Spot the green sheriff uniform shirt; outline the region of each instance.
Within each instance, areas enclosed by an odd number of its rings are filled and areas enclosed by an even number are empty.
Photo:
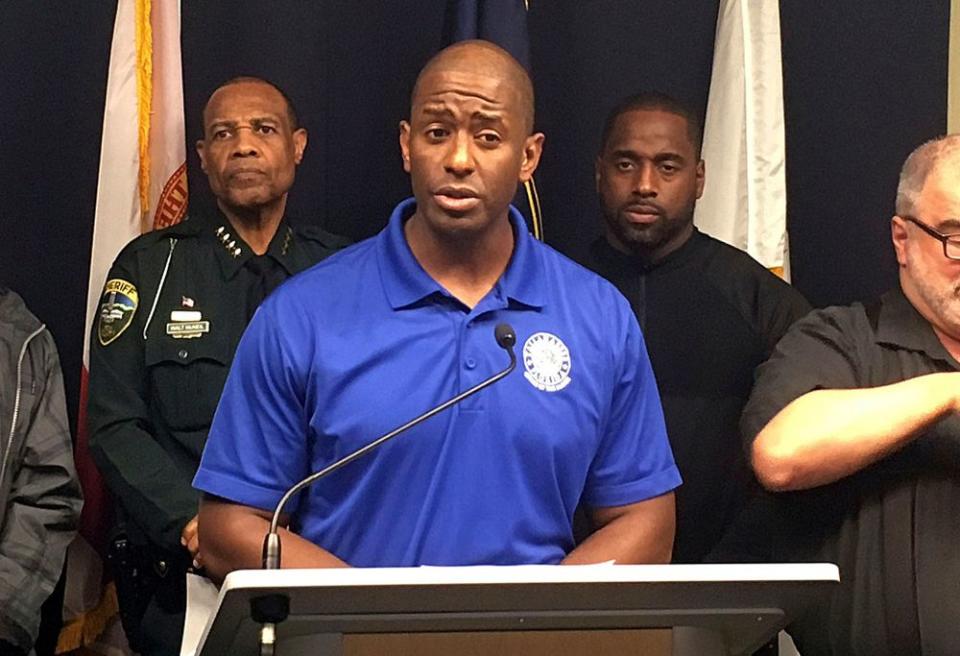
[[[240,337],[260,301],[280,283],[346,245],[346,240],[314,227],[294,227],[282,221],[264,256],[256,256],[220,213],[195,216],[175,226],[143,235],[126,246],[113,263],[99,304],[91,338],[88,416],[91,453],[117,502],[128,536],[136,543],[150,543],[172,554],[181,551],[180,535],[187,522],[198,512],[199,493],[191,486],[213,416]]]

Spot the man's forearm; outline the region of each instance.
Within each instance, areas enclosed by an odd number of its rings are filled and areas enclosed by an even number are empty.
[[[960,406],[960,373],[937,373],[923,376],[885,386],[866,389],[818,390],[806,394],[795,400],[774,417],[758,434],[752,446],[751,459],[758,478],[766,488],[777,491],[806,489],[830,483],[857,472],[901,448],[924,430]]]
[[[263,540],[269,529],[270,523],[266,513],[204,495],[200,505],[199,522],[199,539],[202,561],[209,576],[216,580],[222,580],[229,572],[239,569],[260,569],[262,565],[262,552]],[[285,529],[280,529],[281,551],[281,568],[314,568],[347,567],[347,564],[329,552],[307,540]]]
[[[181,532],[188,521],[197,514],[199,496],[191,485],[193,473],[177,462],[155,437],[143,393],[129,376],[120,376],[102,353],[91,359],[98,369],[91,369],[90,398],[88,409],[88,426],[91,432],[89,450],[112,496],[124,509],[125,516],[139,527],[152,544],[171,552],[179,551]]]
[[[176,465],[171,457],[150,434],[139,428],[130,420],[108,430],[100,430],[91,436],[90,451],[112,495],[124,509],[126,517],[137,525],[153,544],[171,552],[176,552],[180,547],[180,537],[184,527],[197,512],[199,496],[191,485],[191,473]]]
[[[669,563],[671,559],[675,528],[675,511],[674,494],[671,492],[658,497],[619,508],[600,509],[594,513],[595,521],[602,526],[569,554],[561,563],[568,565],[598,563],[612,560],[623,564]]]

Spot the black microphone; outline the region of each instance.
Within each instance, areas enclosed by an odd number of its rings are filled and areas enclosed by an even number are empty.
[[[495,332],[495,338],[498,345],[509,352],[512,360],[512,365],[515,364],[514,359],[514,354],[512,349],[516,342],[516,335],[511,325],[504,323],[496,325]]]
[[[311,474],[287,490],[276,506],[263,546],[262,568],[266,570],[280,569],[280,542],[278,530],[280,516],[287,502],[298,492],[426,420],[460,402],[504,378],[515,369],[517,362],[513,348],[516,342],[516,335],[510,324],[502,323],[496,326],[494,334],[497,344],[509,353],[510,363],[506,368],[465,391],[457,395],[338,460],[319,471]],[[275,642],[275,625],[286,618],[288,611],[288,599],[273,595],[251,600],[253,619],[263,625],[260,634],[260,656],[272,656]]]

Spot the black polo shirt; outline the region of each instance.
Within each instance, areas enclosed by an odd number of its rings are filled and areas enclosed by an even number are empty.
[[[897,453],[841,481],[807,491],[777,495],[782,525],[773,532],[773,558],[791,562],[826,561],[840,565],[841,582],[828,605],[813,610],[789,629],[803,654],[862,654],[870,656],[960,653],[956,626],[960,616],[960,416],[942,420]],[[928,324],[898,289],[885,294],[879,303],[817,310],[798,322],[778,345],[770,360],[759,368],[757,382],[741,423],[748,446],[762,428],[791,401],[815,389],[864,388],[885,385],[926,374],[960,369]]]
[[[677,527],[673,561],[683,563],[700,562],[712,550],[757,485],[744,457],[738,426],[741,412],[752,389],[754,369],[769,356],[778,340],[795,320],[807,313],[811,307],[796,290],[741,251],[695,230],[688,242],[654,265],[614,250],[603,238],[594,242],[587,266],[614,283],[630,302],[640,324],[657,381],[672,449],[684,482],[676,491]]]

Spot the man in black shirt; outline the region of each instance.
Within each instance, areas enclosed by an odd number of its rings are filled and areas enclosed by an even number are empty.
[[[754,368],[766,359],[787,328],[810,308],[801,295],[746,254],[698,231],[693,224],[694,205],[702,193],[706,168],[700,157],[701,127],[695,114],[672,97],[651,93],[627,98],[608,115],[596,164],[596,182],[604,217],[604,236],[592,245],[588,266],[613,282],[631,303],[641,325],[660,390],[669,437],[684,483],[677,491],[677,530],[673,562],[701,562],[717,543],[757,487],[744,456],[738,429],[740,415],[752,386]]]
[[[757,477],[767,488],[780,492],[784,532],[775,531],[774,557],[791,561],[831,561],[840,564],[841,583],[828,604],[813,610],[789,629],[803,654],[926,655],[957,654],[956,622],[960,612],[960,310],[960,136],[954,135],[923,144],[908,157],[901,172],[891,229],[899,270],[899,286],[876,302],[816,311],[797,323],[758,372],[757,383],[742,420]]]

